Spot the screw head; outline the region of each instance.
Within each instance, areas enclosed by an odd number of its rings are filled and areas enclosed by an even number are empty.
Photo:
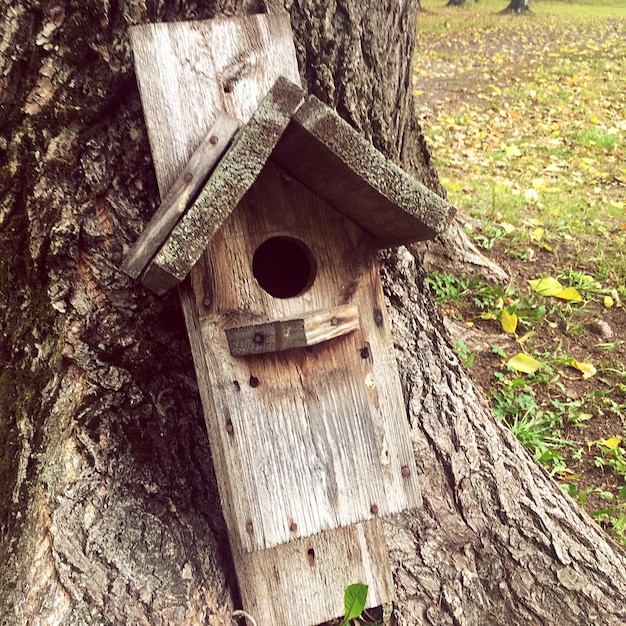
[[[295,521],[291,520],[289,527],[290,531],[292,532],[296,532],[298,529],[298,527]]]
[[[401,467],[401,472],[402,476],[406,478],[410,476],[411,472],[410,468],[407,466],[405,465]]]
[[[330,324],[333,326],[337,326],[339,322],[338,318],[336,317],[332,317],[330,321]]]
[[[190,172],[186,172],[184,176],[184,181],[188,183],[192,180],[193,176],[194,175]]]
[[[219,138],[217,136],[213,135],[209,138],[209,141],[211,145],[215,145],[219,142]]]
[[[373,503],[370,508],[371,513],[374,515],[378,515],[379,511],[379,508],[377,504]]]
[[[253,339],[255,344],[259,345],[263,344],[265,339],[264,335],[260,333],[256,333]]]
[[[248,534],[252,534],[254,532],[252,520],[248,520],[246,524],[246,530]]]

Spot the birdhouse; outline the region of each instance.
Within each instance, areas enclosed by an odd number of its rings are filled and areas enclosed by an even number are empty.
[[[353,582],[369,584],[369,605],[383,604],[394,596],[380,518],[421,505],[420,488],[376,256],[379,249],[430,238],[444,231],[454,214],[453,208],[393,164],[329,108],[285,77],[272,77],[273,85],[246,121],[217,110],[209,127],[164,196],[163,203],[127,257],[124,269],[159,294],[179,284],[218,483],[245,610],[263,625],[315,624],[343,614],[343,590]],[[172,25],[151,25],[134,32],[133,43],[148,127],[158,128],[140,73],[159,39],[153,33],[172,38]],[[228,22],[237,26],[254,19],[254,29],[286,29],[284,16],[259,16],[205,23],[205,38]],[[237,89],[233,83],[219,87],[226,97]]]

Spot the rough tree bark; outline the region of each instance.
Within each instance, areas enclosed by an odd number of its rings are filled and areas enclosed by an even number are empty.
[[[176,294],[155,298],[120,272],[121,260],[159,202],[126,35],[128,24],[213,17],[217,13],[276,10],[262,0],[223,0],[181,3],[176,0],[59,0],[47,2],[0,0],[0,151],[0,464],[0,623],[9,626],[27,624],[230,624],[237,594],[184,325]],[[387,527],[398,597],[394,618],[397,624],[625,624],[626,557],[542,471],[508,432],[498,424],[453,353],[423,281],[423,272],[413,253],[403,248],[382,258],[415,453],[422,475],[424,507],[388,521]],[[417,4],[408,0],[361,3],[351,0],[288,0],[305,85],[432,189],[441,190],[416,123],[411,100],[411,71]]]
[[[510,4],[503,10],[503,13],[508,13],[512,12],[520,14],[525,12],[530,11],[529,0],[511,0]]]

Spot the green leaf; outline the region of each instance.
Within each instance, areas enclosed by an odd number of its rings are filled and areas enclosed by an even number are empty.
[[[347,587],[344,593],[344,597],[345,617],[340,626],[346,626],[350,620],[360,617],[365,607],[368,590],[368,585],[357,583]]]
[[[529,374],[536,372],[543,364],[543,363],[524,353],[520,353],[507,361],[506,365],[517,371],[523,372]]]

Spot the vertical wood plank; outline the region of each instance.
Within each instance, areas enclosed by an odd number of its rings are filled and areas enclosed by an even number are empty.
[[[234,380],[216,381],[205,354],[206,303],[221,297],[207,279],[207,256],[198,264],[180,290],[218,480],[244,606],[260,623],[274,626],[313,625],[343,613],[342,593],[345,587],[355,582],[370,584],[369,607],[393,598],[393,588],[381,521],[377,519],[303,538],[296,538],[267,550],[248,552],[241,539],[239,522],[246,511],[236,511],[241,507],[236,479],[228,474],[229,461],[227,453],[230,411],[223,399],[224,388],[229,385],[235,387]],[[145,25],[133,29],[132,40],[138,79],[159,187],[164,196],[214,121],[219,110],[224,110],[243,123],[247,122],[261,99],[280,75],[300,83],[288,16],[262,16],[191,23]],[[347,302],[356,287],[342,284],[340,303]],[[378,395],[368,390],[366,403],[376,405]],[[312,297],[302,299],[310,312],[317,305]],[[296,307],[286,305],[285,313],[300,314]],[[388,363],[383,359],[376,366],[386,371]],[[363,375],[367,375],[368,364],[362,358]],[[235,310],[230,312],[234,321],[242,311]],[[310,549],[315,555],[312,567]],[[348,224],[347,229],[358,237]]]
[[[160,194],[164,196],[221,111],[227,112],[242,123],[246,123],[277,78],[284,76],[299,86],[300,80],[288,13],[234,18],[220,18],[205,21],[146,24],[129,28],[136,72]]]
[[[295,180],[286,181],[283,170],[269,162],[251,190],[209,244],[202,264],[193,269],[194,310],[199,320],[202,355],[218,409],[216,422],[209,425],[211,437],[224,451],[223,488],[233,490],[233,527],[246,551],[270,548],[293,539],[419,506],[421,500],[405,412],[373,246],[370,237]],[[231,354],[226,329],[259,321],[303,318],[318,310],[328,310],[349,303],[359,311],[358,329],[351,333],[308,348],[236,357]],[[293,298],[275,298],[263,290],[252,274],[252,256],[259,245],[272,237],[287,235],[298,239],[310,249],[318,265],[317,275],[309,290]]]

